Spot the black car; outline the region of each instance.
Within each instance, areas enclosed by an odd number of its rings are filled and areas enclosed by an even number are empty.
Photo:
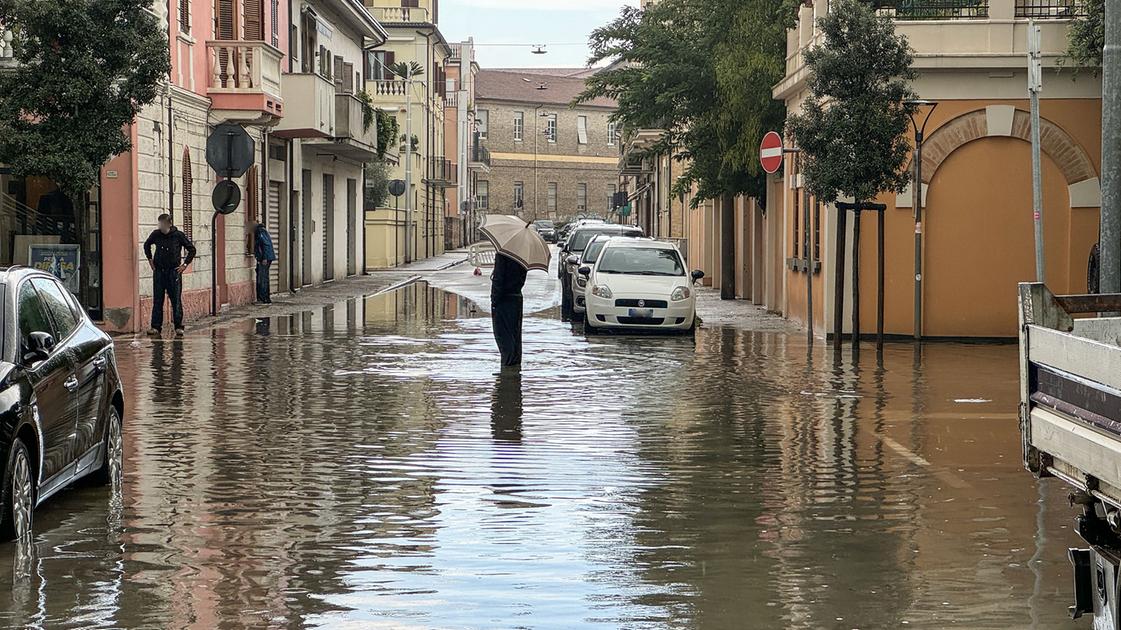
[[[88,477],[97,484],[111,484],[119,492],[123,449],[122,426],[124,398],[110,337],[94,325],[79,303],[54,276],[27,268],[0,269],[2,347],[0,357],[0,460],[3,464],[3,477],[0,489],[0,538],[7,540],[26,536],[31,532],[33,509],[79,478]]]
[[[552,220],[537,220],[532,224],[536,230],[547,243],[556,243],[558,239],[558,233]]]
[[[571,317],[573,313],[572,289],[571,284],[575,276],[578,263],[568,260],[572,256],[579,258],[588,244],[595,236],[600,235],[641,237],[645,235],[642,229],[636,226],[601,223],[591,223],[575,228],[571,233],[561,249],[559,257],[558,276],[561,281],[562,298],[561,303],[563,317]]]

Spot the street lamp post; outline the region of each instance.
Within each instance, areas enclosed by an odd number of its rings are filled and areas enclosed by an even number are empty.
[[[931,116],[938,103],[930,100],[910,99],[904,103],[915,108],[925,106],[930,106],[920,127],[913,111],[909,113],[915,135],[915,150],[913,159],[914,165],[914,178],[912,184],[912,203],[915,223],[914,240],[914,324],[913,336],[916,341],[921,340],[922,336],[922,154],[925,130]]]

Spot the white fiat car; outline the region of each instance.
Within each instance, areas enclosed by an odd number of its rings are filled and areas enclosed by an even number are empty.
[[[687,273],[684,260],[676,246],[668,242],[634,239],[612,239],[605,244],[594,267],[582,266],[577,272],[588,279],[585,290],[585,329],[590,335],[603,329],[637,329],[689,332],[695,329],[695,293],[693,284],[705,275],[700,271]]]

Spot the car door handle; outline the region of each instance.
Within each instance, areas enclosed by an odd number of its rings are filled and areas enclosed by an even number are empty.
[[[93,365],[96,370],[100,372],[105,370],[107,368],[108,362],[107,358],[103,356],[99,356],[93,360]]]
[[[77,391],[79,385],[79,381],[75,375],[71,375],[64,383],[64,386],[68,391],[73,392]]]

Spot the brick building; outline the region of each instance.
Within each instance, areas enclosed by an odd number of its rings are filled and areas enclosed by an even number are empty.
[[[498,69],[480,71],[476,80],[477,107],[476,129],[490,150],[492,161],[490,173],[480,175],[476,185],[476,202],[480,210],[495,213],[511,213],[516,209],[528,218],[565,219],[581,215],[606,216],[610,200],[618,185],[618,133],[610,118],[616,108],[613,100],[603,98],[573,107],[571,103],[584,88],[589,69]]]

